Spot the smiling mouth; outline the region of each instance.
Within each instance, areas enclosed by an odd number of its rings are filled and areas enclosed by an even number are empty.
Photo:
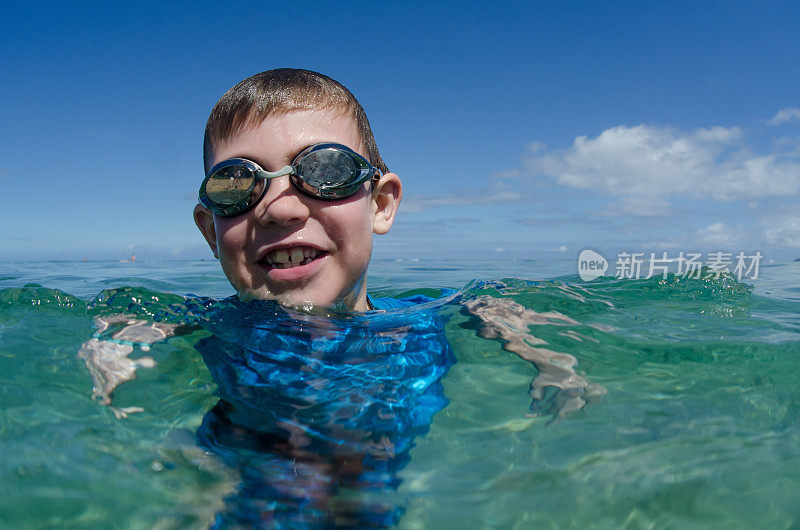
[[[310,247],[300,246],[289,248],[283,248],[274,250],[267,253],[260,261],[271,268],[284,269],[305,265],[324,255],[326,252]]]

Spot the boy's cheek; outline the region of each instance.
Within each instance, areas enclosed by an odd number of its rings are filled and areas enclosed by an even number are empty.
[[[355,216],[358,221],[345,226],[337,226],[335,234],[331,234],[334,240],[339,243],[339,251],[345,261],[352,261],[349,265],[355,268],[359,268],[368,264],[370,258],[372,247],[372,228],[369,217],[365,216]]]
[[[237,291],[248,288],[251,284],[253,280],[252,275],[252,271],[248,270],[245,257],[247,255],[246,250],[246,238],[240,226],[227,226],[223,223],[218,225],[217,236],[217,243],[218,255],[222,269],[229,281]]]
[[[221,219],[216,224],[217,243],[219,251],[229,253],[232,251],[242,251],[244,246],[245,236],[246,231],[242,222],[233,222],[229,219]]]

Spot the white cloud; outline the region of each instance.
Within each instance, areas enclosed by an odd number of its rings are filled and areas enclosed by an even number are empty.
[[[800,122],[800,108],[794,107],[787,107],[777,112],[776,115],[767,122],[770,125],[775,126],[780,125],[787,122],[796,120]]]
[[[542,142],[531,142],[527,147],[527,148],[530,153],[534,153],[538,152],[545,151],[547,148],[546,144]]]
[[[734,226],[728,223],[718,221],[696,230],[683,233],[665,240],[651,240],[643,243],[640,247],[647,250],[672,252],[683,251],[712,250],[725,250],[733,252],[738,249],[748,248],[758,240],[753,239],[754,231],[745,226]]]
[[[756,248],[765,249],[780,247],[795,248],[800,249],[800,217],[793,215],[785,215],[781,214],[762,219],[753,224],[743,225],[735,225],[724,222],[715,222],[690,234],[682,235],[679,240],[653,241],[646,243],[642,248],[673,250],[712,249],[733,251],[737,250],[746,251]]]
[[[764,230],[764,237],[768,243],[776,245],[796,248],[800,248],[800,218],[796,215],[788,215],[784,216],[766,218],[763,222],[766,226]]]
[[[629,215],[650,216],[670,213],[670,197],[712,198],[718,200],[750,199],[756,197],[797,194],[800,190],[800,159],[790,151],[756,156],[744,142],[744,135],[738,127],[716,127],[686,131],[660,126],[640,125],[635,127],[621,126],[608,129],[596,137],[578,136],[570,148],[557,151],[534,153],[528,161],[528,169],[536,174],[550,176],[559,184],[574,188],[601,191],[621,198],[609,206],[608,215]]]
[[[730,248],[742,242],[742,230],[728,226],[721,222],[716,222],[698,231],[697,235],[700,242],[708,246],[714,246],[722,248]]]

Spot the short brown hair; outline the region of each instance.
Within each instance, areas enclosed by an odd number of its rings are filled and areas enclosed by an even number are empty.
[[[270,115],[300,110],[313,110],[325,108],[338,108],[350,113],[359,131],[371,164],[384,172],[389,172],[380,155],[365,112],[356,98],[345,86],[329,77],[316,72],[301,69],[281,68],[266,71],[252,76],[242,81],[229,90],[221,97],[212,110],[206,125],[204,139],[204,164],[207,171],[211,160],[211,151],[214,143],[222,141],[247,128],[258,124]]]

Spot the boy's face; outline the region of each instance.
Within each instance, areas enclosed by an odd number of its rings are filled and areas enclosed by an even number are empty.
[[[253,208],[238,216],[224,217],[213,214],[201,205],[195,207],[195,221],[219,260],[227,277],[242,298],[275,299],[284,304],[296,306],[308,302],[326,306],[342,299],[352,309],[366,310],[366,273],[372,249],[372,233],[386,233],[393,221],[402,190],[398,176],[390,173],[383,176],[372,191],[370,183],[366,183],[351,197],[333,201],[317,199],[303,194],[291,184],[288,176],[271,179],[266,193]],[[268,116],[263,122],[213,146],[210,166],[234,157],[252,160],[268,171],[275,171],[292,163],[296,155],[309,146],[323,141],[342,144],[367,157],[359,132],[350,116],[336,109],[321,109]]]

